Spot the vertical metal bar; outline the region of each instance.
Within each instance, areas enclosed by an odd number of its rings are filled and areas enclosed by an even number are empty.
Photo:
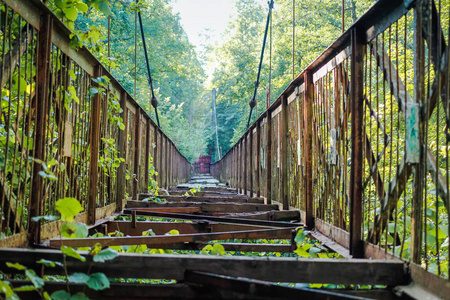
[[[97,93],[92,99],[91,105],[90,126],[90,151],[89,174],[88,197],[88,224],[94,224],[96,220],[96,208],[98,192],[98,161],[100,138],[100,131],[101,99],[101,94]],[[101,76],[101,70],[99,65],[94,68],[94,77],[96,78]]]
[[[248,143],[249,131],[247,131],[247,134],[244,134],[243,141],[244,146],[243,149],[244,153],[243,158],[244,171],[243,178],[243,184],[244,194],[247,195],[248,193]]]
[[[249,188],[250,192],[250,197],[253,197],[253,160],[253,129],[254,128],[250,127],[248,135],[249,137],[249,178],[250,184]]]
[[[145,120],[148,122],[147,123],[146,130],[146,139],[145,148],[146,146],[145,153],[145,158],[144,156],[145,162],[145,189],[148,193],[149,192],[148,188],[149,184],[149,161],[150,157],[151,137],[151,132],[150,134],[151,129],[151,125],[150,118],[149,118]]]
[[[168,174],[169,168],[168,163],[169,165],[168,152],[169,152],[168,149],[169,140],[168,140],[167,136],[164,136],[165,140],[165,154],[164,159],[165,157],[164,168],[165,168],[164,173],[164,186],[167,190],[168,186]]]
[[[128,125],[128,112],[126,104],[127,102],[127,95],[124,89],[120,96],[120,104],[122,111],[120,117],[122,118],[125,129],[123,130],[119,130],[118,139],[118,145],[119,157],[123,158],[125,161],[120,163],[120,165],[117,171],[117,195],[118,203],[117,210],[120,211],[123,207],[123,202],[125,198],[126,186],[126,175],[125,177],[127,160],[126,150]]]
[[[141,142],[140,144],[141,136],[141,111],[139,107],[136,107],[135,120],[135,129],[134,134],[135,132],[134,141],[135,142],[134,149],[134,172],[136,176],[135,180],[133,182],[133,191],[132,195],[133,199],[134,200],[138,199],[138,187],[140,175],[140,167],[139,169],[140,161],[140,156]]]
[[[305,172],[304,174],[305,178],[304,182],[305,186],[304,188],[305,194],[305,206],[306,218],[305,223],[308,228],[314,228],[313,196],[312,171],[312,164],[313,160],[312,151],[312,113],[314,97],[314,87],[312,75],[314,75],[310,71],[306,71],[304,77],[304,81],[305,87],[303,104],[304,104],[304,166]]]
[[[280,137],[280,162],[281,180],[280,197],[280,201],[282,201],[282,210],[289,210],[289,204],[288,193],[289,195],[288,186],[288,157],[287,153],[288,133],[288,123],[287,119],[288,117],[287,112],[288,108],[287,103],[287,98],[284,94],[281,97],[281,111],[279,115]]]
[[[267,121],[266,128],[267,131],[266,136],[266,153],[265,157],[266,163],[265,162],[266,168],[266,189],[267,187],[266,196],[267,204],[271,204],[272,202],[271,179],[272,179],[271,175],[272,171],[271,161],[272,151],[272,118],[270,109],[266,110],[266,123]]]
[[[154,141],[155,145],[153,157],[153,165],[155,169],[155,171],[159,173],[159,166],[158,159],[160,150],[159,150],[158,131],[158,127],[156,126],[154,126]],[[159,185],[158,179],[158,175],[155,175],[154,180],[158,182]],[[151,124],[151,119],[149,121]]]
[[[351,134],[352,147],[351,156],[351,184],[350,199],[351,203],[350,226],[350,253],[355,258],[362,258],[364,254],[361,228],[362,222],[363,170],[363,140],[362,135],[363,123],[364,91],[364,55],[366,47],[357,29],[353,29],[351,35],[352,54],[351,57],[351,106],[352,119]]]
[[[160,137],[158,146],[157,147],[159,148],[158,152],[159,156],[159,160],[158,167],[159,167],[158,172],[158,178],[159,176],[158,185],[160,188],[163,184],[163,162],[162,158],[163,154],[163,134],[161,130],[156,126],[158,129],[159,137]]]
[[[261,126],[260,122],[256,122],[256,196],[259,197],[261,196],[260,171],[261,171],[261,150],[260,152],[261,144]]]
[[[423,141],[424,123],[421,115],[420,119],[418,136],[420,148],[420,156],[419,163],[413,165],[413,193],[411,215],[411,258],[414,263],[421,263],[422,248],[423,212],[423,183],[425,172],[422,162],[424,162],[425,158],[423,147]],[[415,6],[414,21],[414,94],[413,99],[421,108],[423,103],[422,103],[425,96],[425,81],[424,77],[425,71],[425,51],[423,35],[423,7],[424,3],[421,1]]]
[[[34,158],[44,161],[45,157],[46,115],[48,103],[49,76],[51,43],[52,19],[50,15],[42,15],[40,21],[40,30],[38,36],[37,52],[36,91],[35,105],[36,109],[35,122]],[[35,161],[33,166],[32,191],[29,202],[28,231],[28,240],[30,245],[36,244],[40,244],[40,222],[32,222],[31,218],[41,215],[41,206],[43,199],[43,179],[38,173],[43,170],[42,165]]]

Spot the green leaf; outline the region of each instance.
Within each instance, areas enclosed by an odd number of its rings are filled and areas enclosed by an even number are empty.
[[[89,299],[84,293],[80,292],[77,293],[70,298],[70,300],[89,300]]]
[[[6,262],[6,264],[9,268],[13,268],[19,270],[23,270],[27,269],[26,267],[18,263],[14,263]]]
[[[74,7],[70,7],[63,10],[66,17],[71,21],[75,21],[77,19],[78,13],[77,9]]]
[[[308,258],[312,256],[311,255],[301,247],[299,247],[295,250],[293,251],[298,255],[302,257]]]
[[[0,280],[0,293],[2,293],[6,295],[8,297],[13,297],[14,293],[9,283],[5,282]]]
[[[211,254],[216,255],[224,255],[226,254],[225,249],[221,244],[216,243],[212,246],[211,250]]]
[[[75,232],[75,237],[78,238],[86,238],[88,236],[89,232],[88,228],[87,228],[86,224],[82,223],[78,223],[76,224],[77,230]]]
[[[61,291],[57,291],[51,294],[51,299],[56,300],[69,300],[71,296],[68,292],[64,290],[59,290]]]
[[[89,275],[82,273],[75,273],[67,277],[69,282],[78,283],[86,283],[88,282],[90,278]]]
[[[88,8],[88,7],[85,3],[81,2],[80,2],[76,4],[76,8],[80,11],[83,12],[87,12]]]
[[[14,288],[14,291],[19,292],[35,291],[36,289],[36,287],[29,285],[25,285],[27,286],[23,286],[16,288]]]
[[[174,230],[171,230],[167,233],[164,235],[179,235],[180,234],[178,230],[172,229]]]
[[[83,256],[82,256],[73,249],[73,248],[65,246],[61,246],[61,251],[68,256],[69,256],[84,262],[87,259]]]
[[[309,249],[309,253],[311,254],[315,254],[321,251],[321,249],[316,247],[312,247]]]
[[[54,180],[54,181],[58,179],[55,175],[46,173],[45,171],[39,171],[38,174],[45,179]]]
[[[54,221],[60,219],[58,218],[60,217],[51,215],[49,216],[42,216],[32,217],[31,219],[33,222],[37,222],[43,219],[47,221]]]
[[[107,16],[109,16],[111,13],[109,5],[106,1],[102,1],[98,3],[98,9],[102,12]]]
[[[295,240],[296,244],[298,244],[304,242],[304,241],[306,237],[308,232],[303,230],[299,230],[296,235]]]
[[[56,201],[56,209],[60,212],[62,221],[66,221],[69,222],[73,222],[74,217],[79,213],[84,210],[80,203],[77,199],[73,198],[63,198]]]
[[[98,290],[102,290],[110,287],[110,283],[107,277],[102,273],[94,273],[89,276],[90,278],[87,284],[91,289]]]
[[[117,251],[114,250],[110,248],[106,248],[106,249],[101,250],[97,255],[93,256],[93,261],[96,262],[104,262],[108,260],[111,260],[117,257]]]
[[[148,229],[150,230],[144,231],[142,232],[142,236],[154,236],[156,235],[152,229]]]
[[[30,269],[26,269],[25,271],[25,275],[30,279],[32,283],[36,288],[40,288],[44,286],[45,282],[44,281],[41,277],[37,276],[34,270]]]
[[[93,87],[91,88],[90,89],[90,95],[93,96],[97,94],[99,92],[97,88]]]
[[[61,226],[61,235],[67,238],[70,238],[74,236],[76,231],[77,231],[78,227],[77,228],[76,224],[70,223],[66,223]]]
[[[55,267],[57,265],[62,267],[64,265],[60,262],[54,261],[43,259],[40,260],[36,262],[40,264],[44,264],[44,266],[49,267]]]

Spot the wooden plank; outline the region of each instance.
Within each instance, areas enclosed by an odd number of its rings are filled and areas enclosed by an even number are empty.
[[[433,274],[428,271],[424,270],[421,266],[411,262],[410,266],[410,270],[411,274],[412,282],[422,287],[429,292],[435,296],[439,297],[441,299],[450,299],[450,282],[449,280],[435,274]]]
[[[145,208],[141,208],[138,210],[143,211],[155,211],[162,212],[181,213],[194,213],[201,212],[201,208],[199,207],[194,206],[192,207],[178,207],[174,206],[176,207],[161,207]]]
[[[255,204],[251,203],[219,203],[221,202],[213,203],[191,202],[167,202],[161,203],[150,201],[138,201],[132,200],[127,202],[127,207],[131,209],[132,208],[143,208],[150,207],[154,208],[159,207],[199,207],[203,213],[215,213],[220,212],[235,213],[248,212],[265,211],[278,210],[278,205]]]
[[[182,202],[186,201],[191,202],[230,202],[251,203],[255,203],[264,204],[264,198],[250,198],[243,195],[239,195],[219,196],[218,195],[212,196],[197,196],[197,193],[196,196],[172,195],[160,195],[159,198],[164,199],[171,202]],[[154,196],[150,194],[139,194],[139,200],[141,200],[149,198],[153,198]]]
[[[323,299],[329,300],[352,299],[366,299],[358,297],[339,294],[335,292],[306,288],[294,288],[282,286],[273,283],[239,277],[239,278],[214,274],[210,273],[192,271],[188,270],[186,273],[184,282],[194,284],[199,284],[214,288],[229,290],[239,293],[251,295],[253,297],[261,297],[273,299],[314,299],[318,300]]]
[[[286,211],[278,211],[262,212],[251,214],[246,213],[238,214],[229,214],[228,217],[235,218],[257,219],[261,220],[280,221],[300,221],[300,212],[297,210],[288,210]]]
[[[206,220],[220,222],[224,223],[243,224],[263,226],[280,227],[293,227],[304,226],[300,223],[291,223],[271,221],[256,220],[241,218],[218,217],[214,216],[188,214],[172,213],[157,212],[151,211],[152,212],[140,211],[138,209],[138,215],[144,216],[148,216],[165,218],[172,219],[195,220]],[[124,214],[131,214],[132,210],[124,210]]]
[[[276,229],[270,229],[254,230],[211,233],[197,233],[191,234],[169,235],[142,236],[112,237],[88,238],[60,239],[54,240],[50,240],[50,247],[60,247],[64,245],[72,247],[93,247],[98,243],[102,245],[102,247],[109,246],[132,245],[139,245],[144,244],[148,246],[155,246],[159,244],[185,243],[201,241],[236,239],[286,239],[291,237],[291,228],[280,228]]]
[[[91,273],[102,272],[109,277],[167,279],[183,280],[186,270],[209,272],[212,268],[216,274],[278,282],[322,283],[337,284],[365,284],[393,286],[407,284],[410,278],[403,262],[397,261],[372,260],[362,259],[355,260],[335,259],[306,259],[282,257],[278,258],[264,257],[238,257],[191,255],[173,255],[163,254],[159,255],[119,253],[118,257],[114,259],[114,263],[95,263],[88,255],[86,263],[67,256],[67,269],[69,274],[75,272]],[[57,250],[16,249],[2,248],[0,252],[0,270],[8,274],[15,274],[24,272],[14,269],[8,268],[5,263],[13,261],[34,269],[38,271],[43,267],[35,262],[41,259],[56,261],[63,261],[63,254]],[[60,268],[47,268],[46,275],[63,274],[64,270]]]

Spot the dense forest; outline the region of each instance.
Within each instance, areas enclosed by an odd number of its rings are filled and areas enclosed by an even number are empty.
[[[150,66],[157,98],[159,102],[158,110],[162,128],[189,160],[194,161],[199,155],[209,153],[217,160],[216,132],[212,125],[212,88],[217,90],[217,118],[219,149],[224,155],[244,132],[249,112],[249,104],[254,88],[268,10],[268,6],[263,1],[253,0],[229,1],[235,9],[221,42],[208,44],[200,50],[191,44],[180,22],[180,17],[172,8],[173,0],[150,0],[135,2],[130,0],[110,1],[103,0],[77,1],[50,0],[47,4],[58,14],[75,33],[71,46],[78,47],[83,43],[104,63],[110,66],[112,73],[146,110],[150,113],[150,92],[140,32],[135,12],[141,10]],[[275,3],[262,65],[261,78],[257,94],[257,114],[253,113],[253,120],[265,110],[267,93],[270,79],[270,97],[273,102],[293,78],[293,72],[297,75],[319,54],[342,33],[341,15],[342,11],[341,1],[324,0],[318,1],[280,0]],[[345,10],[345,28],[349,27],[375,0],[347,0]],[[293,24],[295,28],[295,37],[293,50]]]

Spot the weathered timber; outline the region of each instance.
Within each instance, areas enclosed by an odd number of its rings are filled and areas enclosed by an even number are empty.
[[[67,269],[69,273],[78,272],[88,273],[103,272],[107,277],[167,279],[183,280],[186,270],[206,272],[213,270],[216,274],[277,282],[325,283],[336,284],[374,284],[393,286],[407,284],[410,279],[404,263],[399,261],[371,260],[364,259],[354,260],[332,259],[315,259],[256,257],[228,257],[193,255],[169,255],[165,254],[157,255],[120,253],[111,264],[95,263],[89,255],[85,263],[67,256]],[[60,250],[38,250],[1,248],[0,253],[0,270],[7,274],[24,272],[6,266],[6,262],[14,261],[40,272],[42,265],[35,262],[41,259],[56,261],[62,261],[63,256]],[[63,274],[63,268],[47,268],[46,275]],[[84,256],[88,252],[81,252]]]
[[[300,221],[300,212],[297,210],[288,210],[284,211],[275,211],[263,212],[251,214],[246,213],[238,214],[231,214],[227,215],[227,217],[236,218],[240,218],[260,220],[279,221]]]
[[[145,216],[158,217],[170,219],[196,220],[206,220],[219,222],[226,223],[243,224],[263,226],[278,227],[297,227],[304,225],[301,223],[297,223],[279,222],[273,221],[257,220],[241,218],[218,217],[214,216],[201,215],[185,214],[173,213],[169,213],[150,211],[140,211],[136,208],[138,215]],[[131,214],[132,210],[128,209],[124,210],[124,214]]]
[[[161,203],[150,201],[142,202],[144,201],[136,201],[132,200],[127,202],[127,208],[144,208],[149,207],[153,208],[162,207],[198,207],[205,213],[214,213],[221,212],[234,213],[249,212],[266,211],[277,210],[279,205],[252,204],[254,203],[222,203],[218,202],[214,203],[190,202],[167,202]]]
[[[185,243],[201,241],[236,239],[286,239],[291,237],[291,229],[287,228],[280,228],[276,229],[270,229],[252,230],[228,232],[188,234],[172,235],[163,235],[131,237],[103,237],[94,239],[90,238],[63,239],[53,240],[50,241],[50,246],[53,247],[67,246],[74,247],[90,247],[95,246],[98,242],[102,247],[109,246],[132,245],[139,245],[143,244],[149,246],[156,246],[160,244]]]
[[[204,285],[215,288],[229,290],[236,292],[258,297],[264,297],[288,299],[312,299],[317,300],[321,299],[328,300],[351,299],[366,299],[354,296],[344,295],[334,292],[315,289],[303,288],[294,288],[286,287],[263,281],[219,275],[208,273],[192,271],[187,270],[185,277],[185,282],[187,283]]]
[[[210,222],[194,222],[190,223],[176,222],[136,222],[136,224],[133,228],[131,222],[125,221],[111,221],[106,224],[108,233],[113,233],[117,231],[130,236],[142,236],[142,232],[150,229],[157,235],[163,235],[174,229],[179,231],[182,234],[205,233],[213,233],[231,231],[242,231],[273,228],[273,227],[251,225],[233,224],[226,224]]]
[[[138,209],[141,211],[156,211],[161,212],[180,213],[197,213],[201,212],[201,208],[196,206],[184,207],[171,206],[169,207],[162,207],[142,208]]]
[[[158,197],[172,202],[177,201],[205,202],[234,202],[253,203],[257,203],[264,204],[264,198],[250,198],[244,195],[223,195],[217,196],[219,195],[209,196],[195,196],[173,195],[163,195]],[[139,200],[143,200],[148,198],[152,198],[155,196],[148,194],[139,194]]]

